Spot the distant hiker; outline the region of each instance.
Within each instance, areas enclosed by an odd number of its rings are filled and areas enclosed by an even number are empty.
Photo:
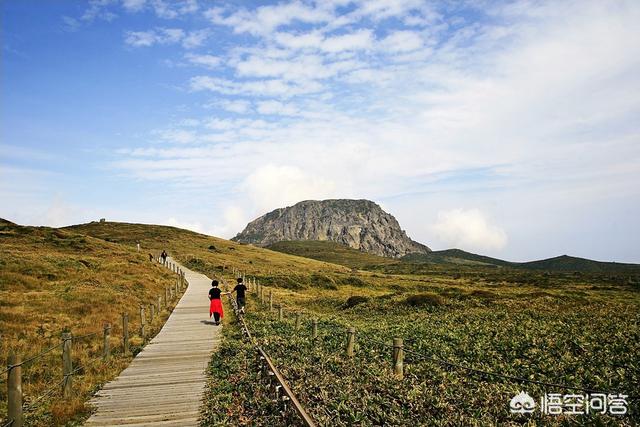
[[[241,313],[245,313],[245,304],[246,300],[245,297],[245,293],[247,289],[243,282],[243,278],[239,277],[237,280],[237,284],[234,288],[230,293],[237,292],[236,297],[238,308]]]
[[[210,319],[213,314],[216,325],[220,325],[220,321],[223,317],[223,308],[221,300],[222,290],[218,287],[219,283],[217,280],[212,280],[212,287],[209,292],[210,306]]]
[[[164,249],[161,254],[162,262],[164,264],[166,264],[167,253]]]
[[[149,253],[149,259],[152,263],[153,261],[153,254]]]

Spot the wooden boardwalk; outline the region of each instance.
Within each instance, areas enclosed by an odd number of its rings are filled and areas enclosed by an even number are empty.
[[[206,382],[206,371],[212,352],[216,350],[221,338],[221,326],[215,326],[208,318],[209,302],[207,296],[211,281],[205,276],[182,267],[189,284],[188,288],[161,331],[133,360],[131,364],[114,380],[106,384],[90,402],[98,409],[86,422],[86,426],[197,426]]]

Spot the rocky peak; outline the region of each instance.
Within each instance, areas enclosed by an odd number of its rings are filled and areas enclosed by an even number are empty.
[[[394,217],[380,208],[376,203],[368,200],[335,199],[319,201],[302,201],[290,207],[276,209],[250,222],[244,230],[231,240],[261,246],[266,246],[279,241],[296,240],[317,240],[337,242],[359,250],[387,257],[400,257],[410,253],[422,253],[431,252],[428,247],[410,239]]]

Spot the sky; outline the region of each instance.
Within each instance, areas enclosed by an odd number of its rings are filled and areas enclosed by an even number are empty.
[[[499,1],[343,0],[268,2],[193,0],[5,0],[1,2],[0,217],[22,224],[60,226],[104,219],[173,225],[225,238],[233,237],[251,220],[271,210],[309,199],[343,198],[370,199],[395,216],[410,237],[435,249],[460,248],[517,262],[566,254],[607,261],[640,262],[640,1]]]

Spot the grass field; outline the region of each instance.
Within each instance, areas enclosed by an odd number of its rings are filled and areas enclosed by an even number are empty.
[[[57,392],[26,413],[28,425],[61,425],[86,415],[85,399],[97,386],[111,379],[125,367],[131,358],[121,356],[121,314],[127,311],[131,320],[131,337],[132,351],[136,353],[142,344],[141,338],[137,335],[139,306],[150,302],[176,281],[175,277],[158,265],[150,263],[147,254],[136,252],[135,246],[117,244],[68,231],[43,227],[22,227],[2,220],[0,224],[0,246],[2,253],[0,260],[0,354],[5,362],[10,351],[17,352],[25,359],[59,343],[62,331],[71,331],[75,337],[99,331],[97,336],[79,340],[72,346],[74,367],[86,366],[73,378],[76,397],[70,401],[61,401]],[[23,391],[26,403],[30,404],[53,384],[59,383],[62,377],[61,352],[58,348],[38,360],[23,366]],[[108,363],[101,363],[102,341],[102,327],[105,322],[112,323],[111,344],[114,355]],[[2,384],[0,391],[0,418],[6,416],[6,384]],[[168,314],[166,310],[161,317],[156,317],[151,333],[159,328]],[[2,374],[2,382],[6,382],[6,374]]]
[[[569,392],[558,388],[519,383],[476,374],[420,358],[440,358],[463,366],[531,379],[636,395],[640,381],[640,300],[637,276],[629,273],[587,273],[535,271],[464,264],[456,265],[403,262],[362,254],[299,244],[298,253],[313,252],[318,260],[257,248],[170,227],[114,223],[92,223],[59,230],[33,229],[39,233],[59,233],[97,246],[96,253],[114,253],[106,257],[135,271],[115,267],[102,277],[135,280],[147,273],[162,289],[166,273],[145,266],[146,253],[164,249],[190,268],[208,275],[229,278],[233,267],[271,287],[277,304],[284,304],[288,318],[282,324],[250,298],[248,321],[259,342],[268,350],[318,424],[347,425],[351,424],[502,425],[530,421],[538,424],[565,425],[584,423],[586,419],[567,416],[520,418],[509,413],[509,400],[522,389],[538,400],[544,393]],[[254,355],[235,327],[225,328],[225,338],[220,355],[213,358],[204,425],[285,425],[296,420],[282,415],[267,397],[268,391],[255,378]],[[404,381],[396,381],[391,374],[389,342],[394,337],[404,338],[407,349],[417,351],[406,355],[407,371]],[[633,425],[638,422],[638,400],[629,402],[630,415],[623,417],[600,416],[587,421],[607,425]],[[350,361],[344,355],[346,326],[357,327],[356,356]],[[25,278],[20,293],[39,288],[35,270],[50,271],[43,267],[24,269]],[[92,254],[81,247],[60,252],[66,262]],[[320,317],[320,341],[311,342],[309,320]],[[91,310],[92,293],[78,294],[78,310]],[[294,330],[292,312],[301,312],[305,321],[301,330]],[[37,253],[40,245],[25,247],[22,259]],[[18,318],[11,318],[2,329],[17,328]],[[122,296],[142,291],[119,286]],[[135,253],[135,242],[140,242],[144,253]],[[12,273],[5,263],[2,278]],[[104,269],[110,262],[93,260]],[[41,278],[46,283],[62,279]],[[37,340],[43,348],[48,339]],[[19,237],[4,238],[5,244]]]
[[[473,265],[440,265],[405,263],[389,260],[372,266],[368,254],[341,256],[341,252],[318,254],[319,247],[310,244],[319,259],[345,262],[344,266],[298,257],[176,230],[167,233],[183,234],[179,240],[164,237],[165,228],[153,228],[145,245],[164,244],[189,267],[211,275],[229,274],[233,266],[273,288],[276,301],[285,305],[287,312],[302,312],[307,322],[302,330],[294,332],[291,318],[280,324],[253,304],[248,320],[261,344],[271,353],[296,392],[320,424],[408,424],[461,425],[519,424],[528,419],[509,414],[508,401],[522,389],[538,399],[545,393],[570,393],[561,389],[479,376],[407,355],[408,373],[404,382],[394,381],[390,372],[390,350],[378,342],[389,343],[392,337],[402,337],[410,348],[425,356],[441,358],[468,367],[544,381],[638,396],[640,340],[640,301],[637,276],[628,274],[531,271]],[[252,369],[254,356],[235,328],[227,328],[221,358],[214,358],[205,425],[229,424],[260,425],[287,424],[266,399]],[[632,425],[638,422],[638,401],[629,404],[631,415],[624,417],[599,416],[588,420],[606,425]],[[346,325],[357,327],[357,354],[352,362],[343,357]],[[538,424],[560,425],[586,421],[568,416],[533,417]],[[309,318],[320,317],[321,340],[315,344],[309,341]],[[113,224],[110,239],[122,239],[121,225]],[[99,230],[102,225],[93,223],[86,228]],[[145,226],[125,225],[134,229]]]

